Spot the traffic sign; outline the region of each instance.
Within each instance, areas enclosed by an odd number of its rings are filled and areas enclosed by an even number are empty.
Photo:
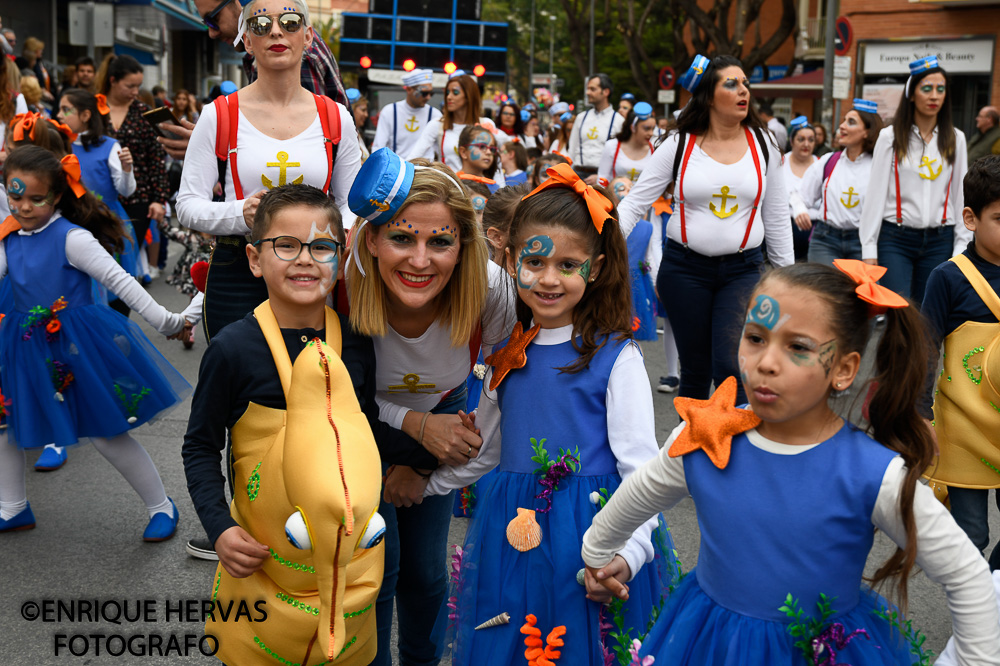
[[[834,47],[835,54],[842,56],[847,54],[853,43],[853,28],[851,23],[847,17],[841,16],[836,19],[835,26],[835,33],[836,39]]]
[[[661,89],[666,90],[673,88],[675,80],[675,74],[673,68],[669,66],[664,66],[660,71],[658,79]]]
[[[676,96],[676,91],[672,90],[659,90],[657,96],[657,102],[661,104],[671,104],[675,102]]]
[[[849,80],[851,77],[851,68],[852,58],[849,56],[834,56],[833,77],[836,79],[844,79]]]

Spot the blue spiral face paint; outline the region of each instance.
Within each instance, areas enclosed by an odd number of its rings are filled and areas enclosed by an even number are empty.
[[[472,205],[474,210],[477,212],[484,210],[485,206],[487,202],[486,198],[481,195],[474,195],[471,200]]]
[[[26,184],[20,178],[14,177],[9,181],[8,186],[8,190],[10,194],[19,195],[23,195],[26,191]]]
[[[555,249],[553,240],[548,235],[538,235],[528,238],[524,247],[519,254],[516,267],[517,271],[517,282],[519,287],[525,289],[532,289],[537,283],[538,279],[533,277],[530,267],[526,269],[523,265],[524,261],[533,257],[550,257],[554,255]]]
[[[754,307],[747,314],[746,322],[757,324],[771,331],[775,331],[786,322],[790,315],[781,316],[779,302],[772,297],[761,294],[756,298]]]

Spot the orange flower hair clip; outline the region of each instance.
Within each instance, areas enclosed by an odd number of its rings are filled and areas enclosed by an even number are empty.
[[[846,274],[858,285],[855,291],[860,299],[869,304],[869,317],[883,314],[889,309],[895,309],[908,307],[910,302],[895,292],[876,283],[887,271],[887,267],[868,264],[862,261],[850,259],[836,259],[833,263],[835,267]]]
[[[594,188],[586,184],[573,170],[569,164],[558,164],[547,169],[548,180],[542,183],[530,193],[522,198],[523,201],[549,187],[567,187],[572,189],[583,198],[586,203],[592,219],[599,234],[603,231],[604,223],[609,219],[617,221],[611,214],[614,206],[609,199]]]

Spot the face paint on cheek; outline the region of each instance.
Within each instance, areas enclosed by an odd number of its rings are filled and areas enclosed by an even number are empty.
[[[339,269],[339,253],[331,262],[321,265],[321,272],[324,272],[320,280],[321,287],[325,293],[329,293],[331,291]],[[326,273],[327,269],[330,272]]]
[[[791,317],[787,314],[783,316],[780,313],[780,307],[777,301],[773,297],[761,294],[757,296],[754,306],[747,315],[746,322],[757,324],[771,331],[776,331]]]
[[[539,280],[533,277],[530,270],[523,267],[524,260],[533,257],[552,257],[555,251],[554,244],[551,238],[545,235],[537,235],[527,239],[526,244],[519,254],[516,267],[518,287],[525,289],[532,289]]]
[[[9,181],[8,186],[8,190],[11,194],[18,195],[23,195],[26,191],[26,184],[20,178],[14,177]]]
[[[316,222],[312,221],[309,235],[306,242],[311,242],[318,237],[334,239],[333,237],[330,225],[328,223],[323,229],[319,228]]]
[[[619,199],[623,197],[623,194],[626,186],[622,183],[617,183],[614,187],[614,193]]]
[[[592,266],[591,261],[589,258],[583,262],[577,271],[578,273],[584,280],[586,282],[588,281],[591,273],[591,268]]]
[[[837,344],[836,340],[831,340],[819,347],[819,361],[825,372],[825,376],[828,377],[831,372],[837,348]]]

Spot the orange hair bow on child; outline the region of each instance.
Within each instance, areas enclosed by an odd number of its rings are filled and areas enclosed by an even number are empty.
[[[81,168],[78,158],[74,155],[66,155],[61,160],[62,168],[66,176],[69,186],[77,197],[82,197],[86,194],[87,188],[81,183]]]
[[[550,187],[569,187],[584,198],[595,226],[599,234],[603,231],[604,223],[609,219],[616,221],[614,217],[610,214],[613,209],[613,204],[609,199],[594,188],[586,184],[572,169],[568,164],[559,164],[546,169],[549,179],[542,183],[522,199],[522,201]]]
[[[99,93],[95,95],[96,102],[96,106],[98,111],[101,115],[110,115],[110,109],[107,103],[107,97],[103,94]]]
[[[26,140],[26,136],[33,141],[35,135],[34,133],[35,125],[41,116],[37,113],[27,112],[28,113],[19,114],[14,117],[11,122],[11,139],[18,142]]]
[[[487,185],[492,185],[497,184],[495,180],[485,177],[468,174],[463,171],[458,171],[456,174],[460,180],[464,180],[481,183]]]
[[[873,316],[885,313],[887,309],[908,307],[909,302],[893,291],[876,283],[887,271],[887,267],[868,264],[862,261],[849,259],[837,259],[833,261],[835,267],[845,273],[858,284],[855,291],[860,299],[870,304],[869,315]]]

